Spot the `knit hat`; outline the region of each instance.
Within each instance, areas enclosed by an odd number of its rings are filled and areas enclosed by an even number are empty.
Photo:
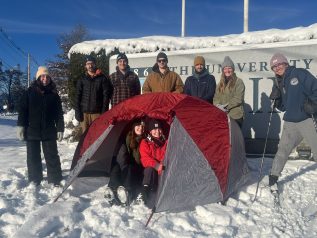
[[[125,53],[119,53],[116,60],[116,62],[117,64],[120,59],[125,59],[128,64],[128,59]]]
[[[158,128],[162,129],[162,125],[160,121],[155,119],[150,119],[147,124],[147,131],[149,131],[149,132],[154,129]]]
[[[194,66],[195,66],[199,64],[206,66],[205,65],[205,60],[203,56],[196,56],[194,60]]]
[[[229,56],[225,56],[223,63],[221,65],[222,69],[226,68],[224,67],[231,67],[234,71],[235,69],[235,68],[234,64],[232,60]]]
[[[157,56],[157,61],[160,59],[165,59],[167,63],[168,61],[167,55],[163,52],[160,52]]]
[[[94,57],[90,55],[86,57],[86,63],[90,61],[91,62],[96,63],[96,61],[95,57]]]
[[[288,64],[288,60],[287,59],[283,54],[279,53],[275,53],[272,57],[270,61],[270,64],[271,68],[279,64],[283,64],[282,63]]]
[[[137,119],[133,122],[132,127],[133,129],[135,126],[144,125],[145,124],[143,120],[138,118],[139,119]]]
[[[36,79],[37,79],[42,75],[46,75],[50,76],[49,73],[48,68],[44,66],[40,66],[39,65],[38,70],[36,74]]]

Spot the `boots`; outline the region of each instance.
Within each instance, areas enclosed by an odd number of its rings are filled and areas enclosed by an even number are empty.
[[[277,183],[278,177],[278,176],[273,175],[269,175],[269,186],[271,187]]]

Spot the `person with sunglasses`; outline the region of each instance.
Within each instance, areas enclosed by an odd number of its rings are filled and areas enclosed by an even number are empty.
[[[158,92],[171,92],[182,93],[183,91],[184,85],[180,77],[177,73],[174,72],[169,70],[168,64],[168,60],[167,56],[164,52],[160,52],[157,56],[155,65],[152,68],[152,72],[148,76],[145,81],[142,88],[142,92],[143,94],[147,93]]]
[[[317,112],[317,80],[308,70],[294,67],[289,65],[287,58],[282,53],[275,53],[269,62],[272,70],[275,74],[275,80],[270,97],[273,102],[273,106],[279,110],[285,112],[283,117],[284,123],[281,137],[279,143],[277,152],[274,158],[269,178],[269,185],[272,189],[276,186],[278,178],[281,174],[291,152],[304,138],[312,149],[315,160],[317,161],[317,139],[316,124],[314,124]]]

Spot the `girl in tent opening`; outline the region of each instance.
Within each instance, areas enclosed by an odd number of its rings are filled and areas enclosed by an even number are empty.
[[[161,175],[164,168],[163,165],[163,161],[165,154],[167,143],[163,134],[161,122],[155,119],[150,119],[147,125],[147,130],[149,133],[146,139],[141,140],[140,148],[141,162],[144,168],[143,187],[142,192],[138,195],[137,200],[138,203],[146,203],[147,201],[148,195],[151,190],[155,191],[157,187],[158,183],[158,175]]]
[[[222,64],[222,71],[221,78],[218,85],[217,84],[215,95],[213,100],[213,104],[222,110],[228,113],[230,117],[236,121],[241,128],[243,123],[244,115],[244,111],[243,107],[244,103],[245,85],[241,79],[237,77],[234,71],[235,67],[233,62],[229,56],[225,56],[224,60]]]
[[[112,163],[112,168],[110,174],[110,179],[108,185],[106,189],[105,196],[106,200],[112,205],[129,205],[132,195],[132,191],[139,186],[141,186],[143,172],[143,168],[140,161],[140,155],[139,148],[141,140],[144,138],[144,122],[138,118],[132,125],[131,129],[128,133],[125,139],[125,142],[123,142],[116,157]]]

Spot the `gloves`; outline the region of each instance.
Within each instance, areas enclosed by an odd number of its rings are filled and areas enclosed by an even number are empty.
[[[22,141],[25,140],[25,135],[24,137],[25,129],[25,128],[21,126],[18,126],[17,129],[17,138]]]
[[[274,85],[272,89],[272,91],[269,97],[271,100],[276,100],[280,98],[281,98],[281,93],[280,89],[276,86]]]
[[[220,104],[216,104],[215,106],[224,112],[228,112],[229,111],[225,108],[229,105],[228,104],[224,105]]]
[[[57,139],[60,143],[62,141],[63,137],[63,132],[57,132]]]
[[[304,110],[307,114],[312,115],[316,113],[317,111],[317,103],[314,102],[308,98],[307,98],[304,104]]]
[[[83,117],[83,113],[79,112],[76,111],[75,114],[75,119],[80,122],[82,122],[84,118]]]

